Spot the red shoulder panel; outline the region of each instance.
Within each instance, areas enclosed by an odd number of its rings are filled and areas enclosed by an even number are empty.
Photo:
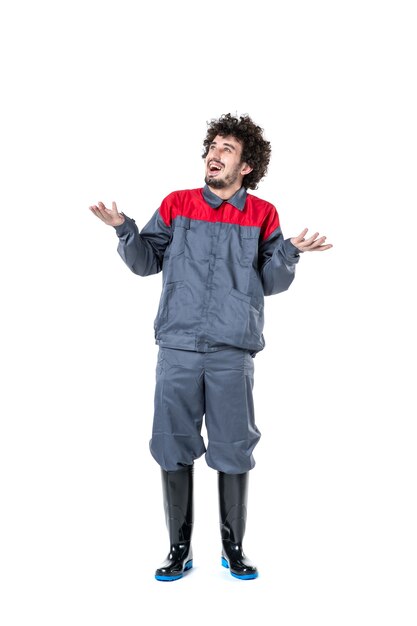
[[[184,190],[172,192],[163,200],[159,209],[160,214],[165,224],[169,227],[175,218],[180,215],[188,217],[192,219],[210,222],[222,222],[246,226],[255,226],[261,228],[261,238],[266,240],[279,225],[279,217],[276,209],[272,204],[252,195],[248,194],[243,212],[225,201],[217,210],[207,204],[204,200],[201,189]]]

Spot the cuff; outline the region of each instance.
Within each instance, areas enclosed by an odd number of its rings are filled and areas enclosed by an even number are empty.
[[[286,259],[291,263],[296,263],[299,261],[300,255],[303,252],[293,244],[290,239],[286,239],[283,243],[283,252]]]
[[[118,236],[121,236],[131,231],[135,228],[135,220],[132,218],[130,218],[123,213],[120,213],[124,216],[125,220],[123,223],[117,226],[114,226],[115,231]]]

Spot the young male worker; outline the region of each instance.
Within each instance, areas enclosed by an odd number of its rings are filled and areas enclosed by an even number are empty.
[[[255,463],[252,453],[261,435],[255,423],[252,392],[254,380],[254,357],[264,346],[264,297],[286,291],[294,279],[295,268],[303,252],[328,250],[332,246],[316,233],[307,238],[307,227],[296,237],[284,240],[275,206],[249,193],[266,174],[271,152],[270,143],[264,139],[262,129],[247,116],[236,117],[226,114],[209,123],[204,143],[205,184],[203,188],[175,191],[164,198],[146,226],[139,232],[135,220],[118,211],[115,201],[109,209],[101,202],[88,208],[101,220],[114,227],[119,240],[118,253],[131,271],[142,277],[163,271],[162,294],[154,324],[155,340],[159,347],[157,362],[153,425],[150,451],[162,471],[163,497],[170,542],[170,552],[155,574],[157,580],[170,581],[180,578],[192,567],[193,485],[193,462],[204,454],[207,464],[218,472],[219,505],[222,546],[221,562],[237,579],[255,579],[258,575],[257,567],[244,555],[242,544],[247,516],[248,475]],[[204,415],[208,439],[206,448],[201,432]]]

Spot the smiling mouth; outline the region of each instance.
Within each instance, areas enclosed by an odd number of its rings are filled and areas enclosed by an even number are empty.
[[[222,171],[223,167],[223,165],[219,163],[211,161],[208,166],[208,170],[210,175],[215,176],[220,172]]]

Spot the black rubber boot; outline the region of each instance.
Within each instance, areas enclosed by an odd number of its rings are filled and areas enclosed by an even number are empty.
[[[247,513],[247,501],[249,473],[235,474],[226,474],[218,471],[218,478],[220,513],[220,524],[222,543],[222,565],[230,570],[231,575],[242,580],[253,579],[259,575],[257,569],[247,558],[243,552],[242,543],[245,532]]]
[[[185,572],[192,567],[192,555],[191,540],[193,521],[193,464],[176,471],[166,471],[162,469],[163,498],[167,528],[169,532],[170,546],[170,551],[165,561],[155,572],[155,579],[162,581],[172,581],[181,578]]]

